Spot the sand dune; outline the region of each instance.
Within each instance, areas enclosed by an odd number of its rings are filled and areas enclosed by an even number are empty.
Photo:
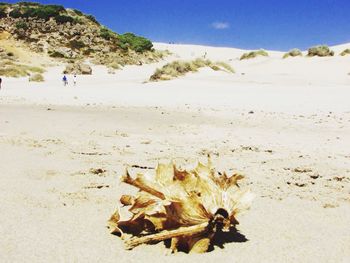
[[[346,262],[350,256],[350,198],[350,75],[350,61],[348,57],[310,58],[298,58],[282,59],[283,52],[269,52],[270,57],[238,61],[244,50],[187,45],[174,45],[157,43],[156,48],[170,50],[174,55],[159,63],[140,66],[129,66],[110,76],[103,67],[94,67],[93,76],[79,76],[77,86],[62,87],[61,78],[62,67],[51,68],[45,75],[46,83],[29,83],[27,79],[4,79],[3,88],[0,92],[0,154],[1,228],[0,254],[3,262],[172,262],[186,261],[257,262]],[[256,195],[252,210],[240,217],[240,238],[203,256],[179,254],[167,255],[163,244],[139,247],[132,251],[124,251],[121,239],[107,233],[106,221],[115,208],[120,195],[131,190],[120,185],[118,181],[126,166],[135,164],[152,167],[159,161],[174,159],[180,163],[189,163],[198,159],[204,161],[208,153],[212,154],[214,163],[221,170],[238,170],[246,175],[245,185],[249,186]],[[144,83],[156,68],[176,59],[192,59],[203,56],[206,52],[207,59],[227,61],[235,70],[236,74],[217,72],[206,68],[172,81]],[[90,172],[91,167],[107,170],[98,176]],[[346,45],[331,48],[342,51]]]

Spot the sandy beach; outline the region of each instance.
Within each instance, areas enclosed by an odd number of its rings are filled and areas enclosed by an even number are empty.
[[[156,49],[168,49],[173,55],[158,63],[139,66],[128,66],[112,75],[104,67],[94,67],[92,76],[78,76],[77,84],[64,87],[61,81],[62,66],[48,69],[43,83],[31,83],[26,78],[12,79],[4,78],[0,96],[0,165],[1,175],[0,256],[2,262],[185,262],[193,261],[210,262],[214,261],[227,262],[347,262],[350,257],[350,93],[350,57],[309,58],[305,57],[282,59],[283,52],[269,51],[270,56],[240,62],[239,57],[245,51],[237,49],[155,43]],[[243,184],[251,189],[256,196],[251,210],[238,218],[240,234],[221,248],[217,247],[211,252],[203,255],[169,254],[163,243],[140,246],[131,251],[124,250],[122,240],[110,234],[105,223],[116,208],[121,194],[130,193],[133,189],[120,183],[120,177],[128,166],[138,165],[149,168],[141,171],[151,173],[158,162],[168,162],[172,160],[184,165],[206,160],[208,153],[219,171],[241,171],[246,177]],[[213,61],[222,60],[230,64],[237,73],[219,72],[206,68],[175,80],[151,83],[147,81],[156,68],[176,59],[194,59],[205,55]],[[337,53],[350,45],[331,47]],[[103,169],[104,173],[96,174],[90,169]]]

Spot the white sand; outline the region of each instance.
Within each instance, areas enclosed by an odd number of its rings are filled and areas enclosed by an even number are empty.
[[[350,94],[350,57],[280,59],[284,53],[270,51],[271,57],[242,61],[238,59],[244,51],[235,49],[177,45],[157,44],[157,48],[169,49],[175,54],[167,60],[196,58],[207,52],[207,59],[228,61],[237,72],[232,74],[205,69],[173,81],[153,83],[144,83],[155,69],[166,62],[150,65],[128,67],[114,75],[108,75],[103,68],[96,67],[92,76],[79,77],[77,86],[62,87],[60,68],[52,69],[45,75],[47,81],[42,84],[29,83],[26,79],[5,79],[0,93],[0,169],[1,173],[0,258],[2,262],[142,262],[220,261],[225,262],[346,262],[350,257]],[[167,255],[163,244],[139,247],[132,251],[125,251],[119,238],[109,234],[105,226],[106,221],[115,208],[121,194],[131,189],[119,184],[118,179],[127,165],[137,164],[154,167],[158,160],[169,160],[173,158],[182,163],[205,159],[207,152],[213,153],[214,163],[221,169],[242,171],[247,177],[245,184],[250,186],[257,197],[251,211],[240,217],[240,232],[249,240],[245,242],[233,242],[204,255]],[[89,173],[89,168],[103,168],[108,171],[102,177]],[[339,53],[350,45],[332,48]]]

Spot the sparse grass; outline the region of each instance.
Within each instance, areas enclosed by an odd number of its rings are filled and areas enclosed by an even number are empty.
[[[320,56],[318,57],[334,56],[334,51],[330,50],[328,46],[324,45],[320,45],[318,46],[317,46],[309,48],[307,57],[308,56],[309,57]]]
[[[65,15],[59,15],[55,17],[56,22],[60,24],[69,23],[67,22],[71,23],[75,23],[76,21],[73,17]]]
[[[169,63],[165,65],[161,68],[156,70],[154,74],[150,77],[150,81],[170,80],[184,75],[189,72],[197,72],[199,68],[208,67],[216,71],[220,70],[228,72],[233,73],[234,71],[231,66],[223,62],[214,63],[209,60],[205,60],[200,58],[192,61],[176,61]]]
[[[35,74],[31,76],[30,75],[29,81],[34,82],[44,82],[44,78],[42,74],[36,73],[38,74]]]
[[[283,59],[290,57],[293,57],[302,56],[302,52],[298,49],[293,49],[284,54]]]
[[[116,70],[120,69],[121,67],[118,62],[113,62],[109,64],[108,67]]]
[[[342,56],[350,55],[350,49],[346,49],[339,54]]]
[[[45,72],[46,71],[42,68],[33,66],[21,65],[24,67],[29,71],[33,73],[41,73],[41,74]]]
[[[25,77],[30,75],[30,73],[43,73],[44,71],[42,68],[30,66],[19,64],[10,63],[6,63],[1,65],[0,66],[0,74],[1,76],[10,77],[16,77],[14,78],[21,77]]]
[[[240,58],[240,60],[249,59],[250,59],[260,56],[268,56],[268,54],[265,50],[261,49],[261,50],[249,52],[248,53],[244,53]]]
[[[228,64],[224,62],[220,61],[215,63],[217,64],[216,65],[222,68],[231,73],[235,73],[234,69]]]

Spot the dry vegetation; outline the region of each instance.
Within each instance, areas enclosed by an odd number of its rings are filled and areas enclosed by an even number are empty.
[[[42,68],[38,67],[29,66],[24,64],[20,64],[12,61],[2,61],[0,64],[0,75],[2,76],[9,77],[13,77],[17,78],[18,77],[25,77],[29,76],[33,73],[44,73],[44,71]]]
[[[249,52],[248,53],[244,53],[240,58],[240,60],[251,59],[259,56],[263,56],[267,57],[268,55],[268,53],[264,50],[261,49],[261,50]]]
[[[176,61],[169,63],[165,65],[161,68],[156,70],[154,74],[150,77],[150,81],[169,80],[182,76],[189,72],[197,72],[199,68],[208,67],[216,71],[224,71],[230,73],[234,73],[233,68],[228,64],[224,62],[219,62],[213,63],[212,61],[199,58],[192,61]]]
[[[44,78],[42,74],[36,73],[38,74],[31,75],[29,79],[29,81],[34,82],[44,82]]]
[[[193,253],[202,253],[206,252],[215,245],[215,240],[221,239],[226,235],[236,233],[237,215],[245,210],[249,209],[253,196],[248,190],[242,190],[238,185],[238,181],[244,177],[236,173],[231,176],[215,172],[208,160],[208,166],[200,163],[191,171],[180,171],[174,164],[158,165],[154,178],[146,177],[142,174],[137,174],[136,178],[132,178],[128,172],[122,179],[123,182],[139,189],[136,196],[124,195],[120,198],[120,203],[128,209],[128,213],[123,214],[124,210],[118,209],[109,220],[109,225],[112,234],[120,235],[125,241],[126,249],[132,249],[141,244],[165,241],[171,242],[171,252],[181,251]]]
[[[334,56],[334,51],[330,50],[331,49],[327,46],[325,45],[322,45],[318,46],[312,47],[308,49],[308,55],[306,56],[311,57],[317,56],[321,57]]]
[[[293,49],[284,54],[283,59],[290,57],[293,57],[302,56],[302,52],[298,49]]]
[[[350,55],[350,49],[346,49],[339,54],[342,56]]]

